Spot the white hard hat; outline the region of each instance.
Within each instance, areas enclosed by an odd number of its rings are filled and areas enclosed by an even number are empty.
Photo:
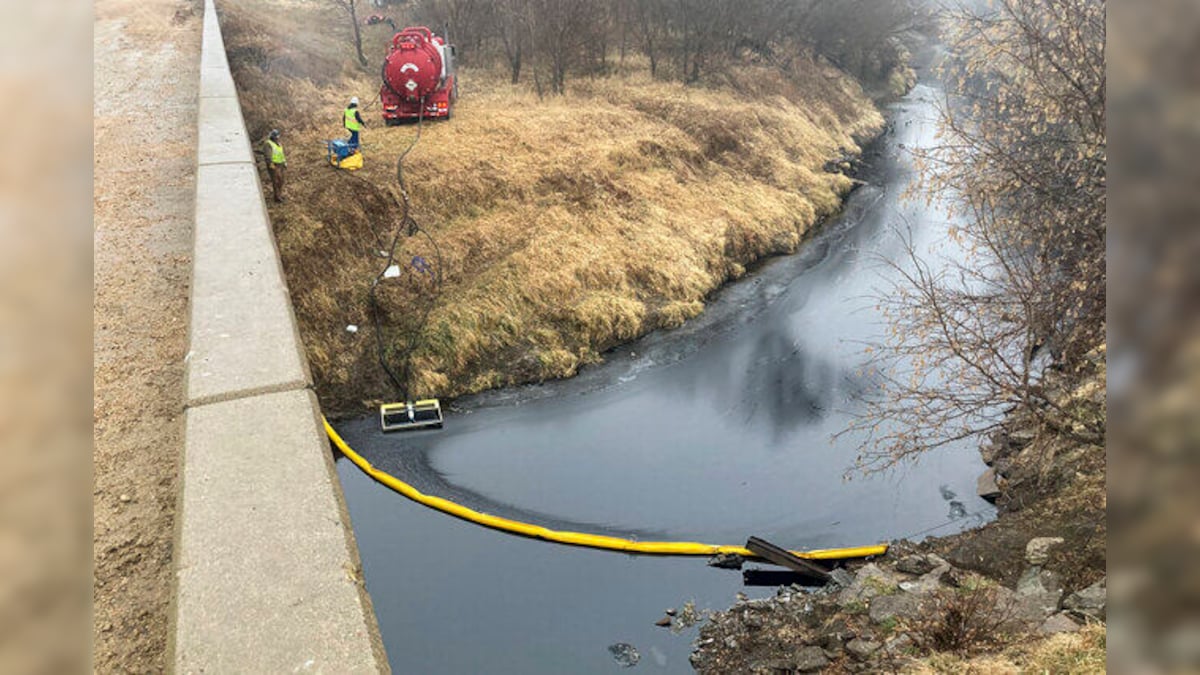
[[[357,96],[355,96],[350,99],[350,104],[353,105],[357,105],[359,104],[359,100]]]

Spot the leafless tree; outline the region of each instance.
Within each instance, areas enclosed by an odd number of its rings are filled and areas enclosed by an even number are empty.
[[[617,45],[622,61],[631,46],[648,57],[652,76],[663,77],[663,62],[671,64],[669,76],[692,83],[723,69],[745,52],[757,58],[783,53],[819,53],[859,77],[883,77],[900,58],[895,37],[916,25],[914,9],[924,3],[915,0],[657,0],[422,0],[414,9],[417,20],[438,29],[448,28],[467,62],[478,57],[504,59],[515,84],[524,72],[533,72],[536,87],[558,94],[569,75],[606,73],[610,47]]]
[[[633,0],[634,2],[630,18],[636,22],[635,31],[639,37],[641,49],[649,60],[651,76],[657,76],[659,59],[663,50],[667,45],[669,37],[670,23],[665,8],[665,4],[659,0]]]
[[[457,47],[463,61],[469,61],[486,51],[488,41],[494,34],[497,19],[497,4],[491,0],[426,0],[419,9],[420,21],[438,33],[450,39]]]
[[[530,30],[526,20],[526,14],[523,10],[521,0],[498,0],[496,4],[495,13],[496,18],[495,29],[501,43],[504,55],[510,71],[510,80],[512,84],[516,84],[520,81],[523,59],[528,50],[527,44],[529,39]]]
[[[967,248],[967,258],[939,273],[910,250],[910,265],[897,267],[903,279],[881,299],[892,321],[892,336],[882,346],[886,396],[878,397],[857,426],[875,432],[859,461],[868,468],[885,467],[947,442],[978,435],[999,424],[998,410],[1017,410],[1036,419],[1043,427],[1085,442],[1103,442],[1104,410],[1068,394],[1093,373],[1105,340],[1106,133],[1105,128],[1105,8],[1103,0],[998,0],[994,12],[954,15],[947,77],[949,97],[941,112],[942,145],[924,155],[922,170],[931,194],[951,194],[966,224],[950,233]]]
[[[368,60],[364,54],[362,46],[360,23],[357,17],[357,10],[358,0],[331,0],[332,3],[347,15],[351,24],[353,40],[357,58],[361,66],[365,68],[368,64]]]
[[[601,0],[525,0],[525,20],[530,32],[529,43],[536,86],[542,94],[542,79],[544,76],[552,94],[564,94],[567,74],[584,62],[588,45],[599,41],[598,32],[603,29]]]

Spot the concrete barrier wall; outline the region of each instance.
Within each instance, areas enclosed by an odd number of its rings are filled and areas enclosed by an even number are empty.
[[[206,0],[200,76],[199,129],[190,338],[186,375],[186,430],[176,542],[176,591],[171,644],[176,672],[374,672],[388,669],[370,601],[362,585],[357,550],[333,465],[257,176],[254,158],[227,61],[213,0]]]

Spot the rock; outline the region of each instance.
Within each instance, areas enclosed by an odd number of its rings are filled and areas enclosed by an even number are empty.
[[[672,617],[676,615],[677,614],[677,610],[673,608],[669,608],[665,610],[664,611],[664,612],[667,616]]]
[[[1001,491],[997,482],[995,469],[989,468],[980,475],[977,480],[977,492],[978,496],[986,500],[994,502],[1001,494]]]
[[[841,636],[830,634],[822,636],[820,644],[827,657],[834,658],[842,652],[844,647],[844,643]]]
[[[848,642],[845,646],[846,652],[854,659],[860,661],[866,661],[872,654],[880,649],[882,645],[877,642],[857,638]]]
[[[1011,475],[1013,467],[1013,459],[1007,456],[997,458],[992,465],[998,480],[1001,478]]]
[[[922,595],[934,592],[942,586],[942,578],[948,574],[952,568],[945,560],[931,553],[927,558],[928,562],[936,566],[921,576],[918,580],[901,582],[898,587],[904,592]]]
[[[1016,592],[1016,617],[1032,624],[1038,624],[1051,614],[1058,610],[1063,591],[1060,579],[1057,574],[1038,567],[1032,567],[1025,570],[1017,583]]]
[[[951,567],[946,573],[941,576],[940,582],[954,588],[959,588],[962,584],[965,574],[963,571],[957,568]]]
[[[1000,447],[994,442],[989,441],[980,447],[980,456],[985,465],[991,467],[1000,453]]]
[[[640,655],[634,646],[627,643],[616,643],[608,647],[608,650],[616,662],[623,667],[634,667],[640,660]]]
[[[1029,445],[1033,441],[1036,436],[1036,429],[1028,427],[1022,427],[1009,431],[1006,439],[1009,446],[1016,449],[1021,449]]]
[[[129,503],[133,498],[128,494],[121,494],[119,497],[119,501],[123,503]]]
[[[856,637],[856,633],[850,626],[847,620],[843,617],[839,616],[831,621],[819,631],[824,635],[820,644],[826,649],[832,650],[836,648],[839,651],[842,647],[842,643]]]
[[[805,646],[800,649],[795,656],[794,665],[795,669],[801,672],[809,672],[821,670],[829,664],[829,660],[825,655],[822,649],[816,646]]]
[[[655,626],[664,627],[670,627],[672,624],[671,617],[664,616],[654,623]]]
[[[1080,625],[1063,613],[1057,613],[1047,618],[1038,629],[1038,632],[1046,635],[1052,634],[1070,632],[1075,632],[1080,629]]]
[[[1056,593],[1061,597],[1062,589],[1060,577],[1056,573],[1037,566],[1033,566],[1026,569],[1018,580],[1015,590],[1018,596],[1023,595],[1032,595],[1044,593]]]
[[[741,570],[745,560],[743,556],[735,553],[720,553],[710,558],[707,563],[710,566],[725,569],[732,569]]]
[[[918,575],[923,575],[933,570],[936,565],[934,561],[930,560],[928,556],[916,554],[906,556],[898,561],[895,567],[899,571],[909,574]]]
[[[1037,626],[1046,618],[1046,614],[1039,609],[1034,602],[1023,601],[1015,592],[1002,586],[994,587],[995,604],[992,611],[996,617],[1002,620],[1001,629],[1016,632],[1023,632]]]
[[[847,640],[856,636],[855,628],[851,619],[844,615],[840,614],[836,614],[821,628],[821,632],[841,636],[842,640]]]
[[[1064,539],[1060,537],[1038,537],[1031,539],[1027,542],[1025,557],[1028,564],[1038,566],[1045,564],[1049,559],[1050,552],[1055,547],[1064,543]]]
[[[919,614],[921,607],[921,599],[907,592],[894,595],[886,595],[877,597],[872,600],[869,610],[869,617],[872,623],[879,624],[893,618],[914,618]]]
[[[888,640],[884,646],[890,654],[895,654],[902,653],[914,644],[911,636],[906,633],[900,633],[900,634]]]
[[[1106,619],[1106,579],[1086,588],[1068,595],[1063,602],[1063,608],[1069,610],[1074,614],[1078,616],[1102,620]]]
[[[861,568],[851,584],[838,593],[837,602],[842,605],[861,600],[867,600],[897,587],[898,578],[892,573],[881,568],[876,563],[869,563]]]
[[[855,577],[843,568],[837,568],[830,571],[831,582],[842,588],[848,588],[853,584]]]

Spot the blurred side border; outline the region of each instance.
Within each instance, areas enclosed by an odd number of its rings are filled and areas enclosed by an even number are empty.
[[[1200,296],[1200,46],[1200,4],[1183,0],[1124,1],[1111,4],[1108,16],[1109,136],[1113,141],[1108,240],[1109,420],[1108,439],[1109,599],[1109,664],[1114,672],[1183,672],[1200,668],[1200,489]]]

